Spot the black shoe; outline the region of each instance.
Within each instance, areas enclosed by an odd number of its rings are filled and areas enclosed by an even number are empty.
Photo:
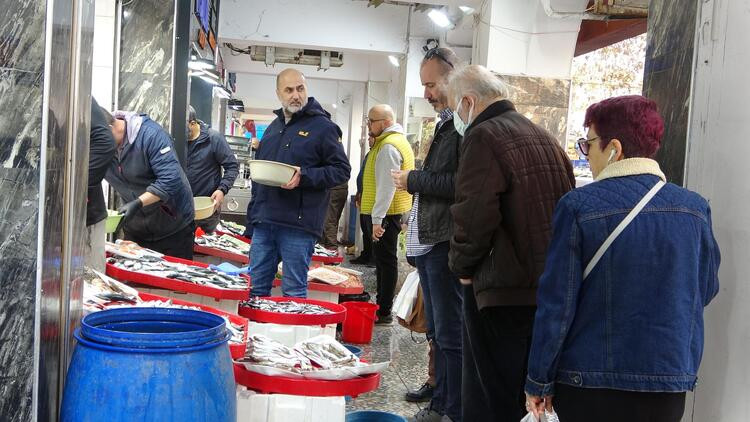
[[[392,324],[393,320],[393,316],[390,314],[386,315],[378,315],[377,318],[378,318],[376,322],[374,323],[377,325],[388,325]]]
[[[414,391],[408,391],[405,395],[405,400],[409,402],[428,402],[432,399],[434,391],[434,387],[425,382],[418,390]]]
[[[350,261],[351,264],[367,266],[368,267],[374,267],[375,265],[372,259],[368,257],[360,255],[359,257]]]

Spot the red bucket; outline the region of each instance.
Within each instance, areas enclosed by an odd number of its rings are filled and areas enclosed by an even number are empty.
[[[347,309],[346,316],[342,328],[342,339],[346,342],[351,343],[362,344],[371,343],[374,324],[376,320],[376,312],[380,306],[366,302],[344,302],[340,304]]]

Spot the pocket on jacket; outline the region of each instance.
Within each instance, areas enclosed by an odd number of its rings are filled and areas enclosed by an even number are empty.
[[[479,291],[487,289],[502,288],[529,288],[534,287],[529,284],[529,279],[516,254],[512,241],[507,237],[502,235],[493,240],[494,247],[481,263],[474,280],[475,289]]]

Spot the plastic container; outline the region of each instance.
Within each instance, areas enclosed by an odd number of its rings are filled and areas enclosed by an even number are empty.
[[[194,220],[201,220],[206,219],[210,217],[214,214],[214,203],[213,199],[209,197],[194,197],[194,205],[195,215]]]
[[[292,302],[315,305],[325,308],[333,312],[329,314],[314,315],[306,314],[293,314],[267,311],[246,307],[240,307],[238,314],[252,321],[286,325],[315,325],[324,326],[330,324],[335,324],[345,321],[346,308],[336,303],[309,299],[289,297],[266,297],[262,299],[279,303],[284,302]]]
[[[138,420],[171,421],[195,420],[197,414],[204,420],[223,422],[236,422],[236,397],[231,358],[227,344],[229,334],[225,327],[223,318],[202,311],[158,308],[122,308],[93,313],[83,318],[81,326],[74,334],[78,342],[69,367],[61,410],[62,422],[95,421],[121,422]]]
[[[242,386],[238,386],[237,397],[237,422],[280,422],[284,421],[303,422],[345,422],[346,413],[344,397],[321,397],[299,396],[280,394],[260,394],[247,389]]]
[[[356,356],[360,358],[363,352],[362,348],[358,347],[359,346],[349,345],[344,345],[346,348]]]
[[[105,233],[114,233],[116,230],[123,216],[114,210],[107,210],[108,215],[105,224]]]
[[[234,363],[234,370],[235,379],[238,384],[263,394],[284,394],[300,396],[331,397],[340,397],[347,396],[356,397],[362,394],[376,390],[379,385],[381,377],[379,373],[370,374],[344,380],[326,380],[295,378],[280,376],[271,376],[247,370],[242,364]]]
[[[265,185],[278,187],[287,184],[292,178],[297,170],[297,168],[289,164],[272,161],[262,160],[249,160],[250,177],[254,182]]]
[[[401,416],[388,412],[367,410],[369,411],[356,411],[347,414],[345,421],[348,422],[407,422],[407,419]]]
[[[378,305],[366,302],[344,302],[340,304],[347,308],[346,318],[342,326],[342,338],[345,342],[359,344],[371,343],[374,325],[376,319],[376,312],[379,307]]]

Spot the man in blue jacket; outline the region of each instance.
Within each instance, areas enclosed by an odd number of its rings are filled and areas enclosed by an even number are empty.
[[[251,201],[248,207],[248,219],[253,228],[253,242],[250,254],[252,286],[252,296],[269,296],[279,261],[283,261],[282,293],[286,296],[307,297],[307,273],[316,241],[321,235],[329,200],[328,190],[349,180],[351,168],[342,145],[339,141],[342,132],[316,100],[308,96],[304,75],[293,69],[286,69],[277,76],[277,92],[282,108],[275,111],[277,118],[267,127],[255,156],[256,159],[275,161],[293,165],[298,168],[290,182],[280,187],[272,187],[253,183]]]
[[[192,259],[194,238],[194,209],[191,189],[173,148],[171,137],[155,122],[146,115],[130,112],[116,112],[111,126],[117,147],[115,158],[107,171],[105,178],[116,191],[125,204],[117,210],[124,215],[122,223],[126,239],[167,255],[188,259]]]
[[[220,219],[220,210],[224,197],[231,188],[238,175],[238,163],[235,155],[232,151],[223,135],[197,119],[195,110],[190,106],[188,125],[189,129],[187,163],[187,175],[193,195],[198,196],[211,197],[214,201],[214,214],[208,218],[196,222],[205,232],[213,232]]]

